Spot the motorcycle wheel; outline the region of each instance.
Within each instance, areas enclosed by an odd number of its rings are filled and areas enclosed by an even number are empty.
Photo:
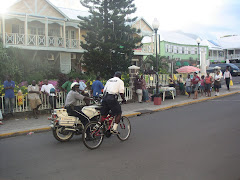
[[[71,131],[64,131],[64,127],[62,126],[57,126],[56,128],[52,130],[53,134],[53,135],[55,138],[57,140],[61,142],[65,142],[68,141],[73,137],[74,133]]]

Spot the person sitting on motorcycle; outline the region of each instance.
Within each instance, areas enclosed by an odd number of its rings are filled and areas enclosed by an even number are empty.
[[[77,101],[80,100],[84,100],[87,105],[89,105],[90,99],[89,97],[84,96],[79,93],[79,83],[75,82],[71,84],[71,89],[67,95],[65,105],[65,109],[67,109],[67,113],[71,116],[73,116],[78,117],[84,126],[89,122],[89,120],[87,116],[81,111],[81,107],[79,106],[77,106]]]
[[[104,94],[105,94],[103,98],[101,112],[101,122],[103,122],[106,118],[106,117],[109,113],[110,109],[111,110],[111,114],[115,116],[115,122],[111,131],[113,133],[118,133],[117,130],[118,124],[120,121],[122,112],[121,107],[118,101],[118,95],[120,94],[121,97],[123,101],[123,103],[127,103],[126,102],[124,94],[124,83],[121,79],[121,72],[115,72],[114,77],[108,80],[104,88]]]

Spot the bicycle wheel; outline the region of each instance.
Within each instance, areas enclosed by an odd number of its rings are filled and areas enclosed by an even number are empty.
[[[128,139],[130,135],[131,131],[131,125],[129,120],[126,116],[122,116],[120,122],[119,122],[117,130],[118,130],[119,134],[117,134],[117,137],[122,141],[124,141]]]
[[[85,127],[83,131],[82,138],[84,145],[88,148],[92,150],[98,148],[101,144],[103,140],[104,136],[103,132],[103,128],[101,126],[98,122],[89,122]]]

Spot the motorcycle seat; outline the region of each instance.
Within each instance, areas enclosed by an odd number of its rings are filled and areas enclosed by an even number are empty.
[[[97,106],[99,107],[95,107],[96,110],[101,110],[102,106]]]

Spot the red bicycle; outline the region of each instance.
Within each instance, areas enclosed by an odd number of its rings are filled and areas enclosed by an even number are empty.
[[[90,149],[92,150],[98,148],[101,144],[105,135],[108,139],[112,134],[110,130],[111,130],[113,125],[115,121],[115,117],[109,114],[103,122],[104,123],[96,122],[89,122],[85,127],[83,131],[82,139],[85,146]],[[117,131],[118,131],[117,137],[122,141],[124,141],[128,139],[130,135],[131,131],[131,125],[129,120],[126,116],[122,116],[120,122],[119,122]],[[89,138],[90,135],[90,140]],[[88,137],[87,135],[88,133]]]

